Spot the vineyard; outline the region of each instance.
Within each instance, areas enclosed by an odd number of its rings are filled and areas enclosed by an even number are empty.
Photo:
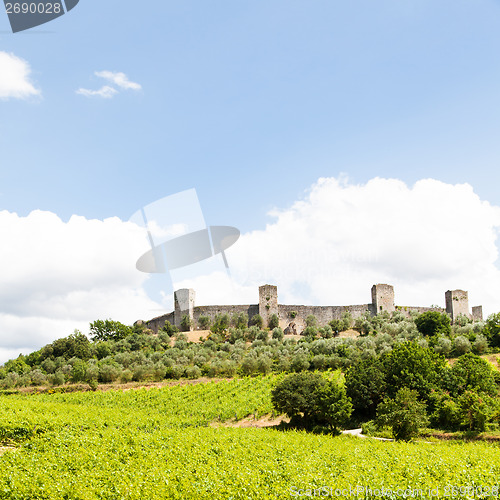
[[[294,498],[308,489],[323,488],[323,496],[342,496],[359,488],[384,489],[386,498],[402,498],[395,492],[409,489],[422,492],[421,498],[428,498],[430,488],[444,498],[446,491],[456,498],[487,498],[498,484],[500,473],[500,447],[485,443],[404,443],[382,442],[345,436],[337,437],[271,429],[213,428],[209,423],[231,421],[271,414],[270,391],[278,377],[266,376],[200,384],[122,391],[20,395],[4,395],[0,397],[0,441],[16,447],[0,456],[0,498],[16,499],[231,499],[271,499]],[[361,493],[357,498],[370,498],[370,494]],[[465,494],[465,487],[474,489]]]

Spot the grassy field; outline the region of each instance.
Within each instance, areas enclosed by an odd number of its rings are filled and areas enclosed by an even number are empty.
[[[0,498],[17,499],[275,499],[307,497],[308,490],[319,489],[316,496],[371,498],[403,498],[404,490],[412,491],[415,497],[491,498],[492,488],[498,487],[500,474],[500,446],[486,443],[393,443],[345,436],[337,437],[271,429],[212,427],[211,423],[237,420],[271,413],[270,390],[276,378],[272,376],[200,384],[135,390],[62,394],[6,395],[0,397],[0,441],[16,448],[5,451],[0,458]]]

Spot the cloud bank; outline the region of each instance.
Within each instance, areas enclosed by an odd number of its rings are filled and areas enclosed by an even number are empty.
[[[226,252],[233,278],[222,272],[176,281],[176,287],[192,287],[197,291],[197,304],[238,303],[258,303],[258,285],[269,283],[278,285],[280,302],[291,304],[345,305],[369,303],[371,284],[386,283],[394,285],[397,305],[444,305],[444,291],[457,288],[468,290],[470,305],[483,305],[486,314],[500,311],[500,272],[497,266],[498,255],[497,238],[500,225],[500,208],[481,199],[468,184],[453,185],[430,179],[421,180],[411,187],[396,179],[373,179],[365,184],[354,184],[345,179],[323,178],[314,184],[303,197],[287,208],[275,209],[269,214],[270,222],[264,229],[243,234],[238,242]],[[0,223],[4,243],[0,249],[0,361],[34,350],[57,338],[71,334],[76,327],[88,333],[88,323],[96,319],[110,318],[130,324],[139,319],[148,319],[161,314],[162,306],[149,298],[144,289],[149,277],[135,270],[135,262],[149,247],[142,228],[116,218],[100,221],[74,216],[66,223],[52,213],[36,211],[25,217],[5,211],[0,213]],[[173,308],[171,290],[163,290],[163,307],[167,313]]]
[[[40,91],[36,88],[30,80],[31,69],[28,63],[22,59],[6,52],[0,51],[0,99],[25,99],[30,97],[39,95]]]
[[[159,306],[148,297],[143,288],[147,276],[135,271],[136,256],[145,250],[142,230],[135,225],[113,218],[100,221],[74,216],[66,223],[50,212],[34,211],[26,217],[20,217],[16,214],[2,211],[0,217],[3,244],[0,248],[0,359],[0,363],[11,357],[11,353],[29,352],[57,338],[70,335],[76,327],[86,333],[90,322],[96,319],[112,318],[130,324]]]
[[[138,91],[142,89],[141,85],[135,82],[130,81],[125,73],[120,72],[102,71],[97,71],[93,74],[98,77],[107,80],[108,84],[102,86],[99,90],[94,90],[82,88],[78,89],[75,93],[89,97],[98,97],[106,99],[110,99],[120,92],[118,90],[131,90]]]
[[[273,220],[262,230],[242,235],[239,242],[227,251],[234,284],[222,273],[179,283],[196,289],[199,303],[213,303],[211,295],[235,304],[241,296],[244,302],[257,303],[257,285],[268,283],[277,284],[281,303],[340,305],[369,303],[371,284],[388,283],[395,286],[397,304],[429,306],[434,303],[444,307],[444,292],[449,289],[461,288],[469,291],[470,306],[482,304],[487,313],[500,311],[500,272],[496,264],[498,257],[497,237],[500,224],[500,208],[480,199],[471,186],[466,184],[451,185],[432,179],[421,180],[411,187],[399,180],[375,178],[362,185],[352,184],[347,179],[323,178],[313,185],[304,198],[286,209],[277,209],[268,214]]]

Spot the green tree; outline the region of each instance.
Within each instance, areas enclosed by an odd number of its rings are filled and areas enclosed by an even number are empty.
[[[280,413],[286,414],[287,416],[296,421],[301,421],[305,424],[309,424],[314,421],[315,412],[317,411],[317,402],[316,391],[327,384],[327,380],[319,373],[304,372],[300,372],[289,375],[280,381],[273,389],[271,393],[271,400],[274,408]]]
[[[333,433],[338,434],[340,429],[343,429],[348,423],[353,410],[351,399],[347,396],[345,387],[332,380],[317,388],[315,394],[316,398],[315,413],[315,417],[320,424],[324,423],[329,426]]]
[[[163,327],[161,329],[162,332],[164,332],[171,337],[172,336],[179,332],[179,329],[175,326],[170,323],[170,321],[166,320]]]
[[[421,314],[415,319],[415,323],[419,332],[426,336],[442,335],[447,336],[451,333],[451,324],[449,316],[447,314],[436,311],[428,311]]]
[[[386,384],[385,379],[384,366],[379,358],[369,358],[360,361],[349,367],[345,375],[345,383],[347,394],[352,400],[354,410],[358,416],[366,417],[368,419],[373,419],[376,414],[376,410],[378,406],[382,401],[386,392]]]
[[[380,426],[388,426],[392,428],[393,437],[397,440],[409,441],[418,435],[421,427],[428,425],[428,421],[425,404],[417,400],[418,392],[403,386],[396,394],[394,399],[389,398],[384,400],[379,406],[377,413],[377,424]]]
[[[383,359],[387,392],[389,396],[394,396],[401,388],[405,387],[417,391],[420,397],[425,400],[428,400],[431,390],[439,388],[442,382],[442,376],[447,367],[444,357],[436,353],[429,348],[423,347],[414,342],[405,341],[393,347],[393,350],[384,355]]]
[[[25,362],[25,358],[21,353],[16,359],[10,360],[5,363],[4,368],[6,373],[14,372],[20,375],[26,374],[31,371],[31,367]]]
[[[449,380],[447,384],[449,390],[454,397],[464,393],[467,389],[478,392],[483,392],[491,396],[495,396],[498,390],[495,382],[494,373],[490,365],[479,356],[472,353],[468,353],[459,357],[457,361],[452,366]]]
[[[190,331],[192,326],[192,321],[190,317],[186,314],[184,314],[181,319],[180,328],[181,326],[181,331],[186,332],[186,331]]]
[[[258,313],[251,318],[250,323],[251,326],[257,326],[259,329],[263,327],[263,320],[262,318]]]
[[[121,323],[110,319],[104,320],[97,320],[90,324],[90,336],[93,341],[120,340],[132,334],[133,332],[132,328]]]
[[[226,314],[220,314],[216,315],[212,324],[211,328],[210,328],[213,333],[219,334],[223,334],[229,328],[230,320],[229,316]]]
[[[345,388],[333,380],[328,380],[319,373],[302,372],[289,375],[278,383],[272,391],[271,396],[273,406],[279,413],[284,413],[291,418],[294,424],[309,428],[316,426],[327,426],[334,432],[346,425],[352,412],[352,406],[350,398],[346,394]]]
[[[499,313],[491,314],[487,319],[486,324],[484,329],[484,333],[486,336],[491,346],[500,347],[500,311]]]
[[[231,320],[231,324],[236,328],[239,329],[243,329],[247,328],[248,324],[248,315],[244,312],[239,312],[241,313],[234,314]]]
[[[279,319],[277,315],[276,314],[272,314],[268,322],[268,327],[271,331],[272,330],[279,327]]]
[[[487,394],[468,390],[458,398],[457,404],[458,402],[459,414],[463,424],[471,431],[484,432],[486,429],[486,425],[498,412],[498,402]]]
[[[203,330],[205,330],[209,329],[211,321],[209,317],[207,316],[200,316],[198,319],[198,323],[199,327]]]
[[[317,327],[317,320],[315,316],[311,314],[306,317],[305,322],[307,327]]]

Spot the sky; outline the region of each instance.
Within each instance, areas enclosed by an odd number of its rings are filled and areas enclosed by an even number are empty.
[[[173,288],[190,286],[197,291],[197,303],[257,303],[259,284],[276,283],[282,304],[361,304],[369,302],[372,283],[394,284],[397,305],[444,305],[444,291],[457,288],[469,290],[470,305],[483,304],[485,315],[500,311],[499,241],[500,203],[497,187],[500,183],[500,2],[496,0],[359,0],[352,2],[333,0],[172,1],[82,0],[72,11],[51,22],[14,35],[2,6],[0,19],[0,363],[78,330],[87,333],[91,320],[110,318],[128,323],[171,311]],[[143,231],[128,219],[138,210],[162,198],[195,188],[206,225],[232,225],[241,231],[240,240],[227,251],[230,278],[216,255],[210,272],[196,268],[177,275],[152,276],[136,271],[135,262],[149,247]],[[180,208],[177,215],[181,225],[186,214]]]

